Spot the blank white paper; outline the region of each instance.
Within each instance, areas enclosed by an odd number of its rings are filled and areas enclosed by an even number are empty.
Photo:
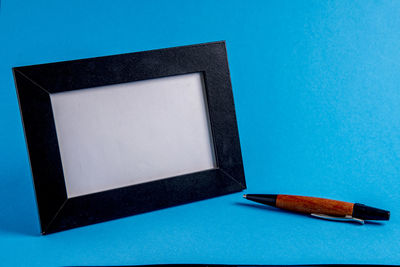
[[[203,78],[201,72],[162,78],[58,93],[50,95],[57,133],[67,192],[69,198],[102,191],[215,168],[216,166],[208,115]]]

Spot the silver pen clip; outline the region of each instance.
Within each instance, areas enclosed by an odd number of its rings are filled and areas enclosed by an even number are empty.
[[[353,217],[349,215],[347,215],[344,217],[338,217],[322,214],[318,214],[312,213],[311,216],[312,216],[323,219],[338,221],[351,221],[356,222],[362,224],[364,224],[364,220]]]

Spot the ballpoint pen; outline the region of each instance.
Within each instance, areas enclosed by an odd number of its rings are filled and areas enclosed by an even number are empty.
[[[390,212],[388,211],[371,207],[361,204],[314,197],[301,196],[277,194],[244,194],[244,198],[252,201],[290,211],[307,214],[320,218],[334,220],[351,220],[359,223],[364,224],[364,220],[389,220],[390,216]]]

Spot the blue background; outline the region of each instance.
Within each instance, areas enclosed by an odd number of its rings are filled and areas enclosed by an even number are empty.
[[[400,202],[400,1],[97,1],[18,1],[2,0],[0,15],[0,265],[16,266],[177,263],[303,264],[308,263],[371,263],[400,264]],[[391,210],[392,216],[388,223],[359,225],[326,221],[252,205],[241,198],[239,193],[46,236],[40,236],[36,204],[11,67],[18,66],[115,54],[213,41],[226,39],[248,188],[247,193],[282,193],[317,196],[362,203]]]

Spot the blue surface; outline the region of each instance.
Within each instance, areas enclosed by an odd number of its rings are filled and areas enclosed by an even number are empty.
[[[2,0],[0,15],[0,266],[31,266],[174,263],[239,263],[246,264],[365,263],[400,264],[400,46],[400,1],[141,1],[18,1]],[[249,193],[283,193],[326,197],[348,201],[355,201],[391,210],[391,222],[360,226],[355,224],[330,222],[252,205],[241,199],[241,194],[235,194],[46,236],[39,236],[38,218],[28,159],[11,69],[16,66],[107,55],[213,41],[226,39],[246,175]]]

